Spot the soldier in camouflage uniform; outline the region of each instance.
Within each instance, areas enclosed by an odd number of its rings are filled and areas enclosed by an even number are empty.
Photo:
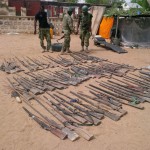
[[[36,34],[36,24],[38,20],[39,22],[39,35],[41,47],[43,48],[43,49],[42,53],[43,52],[47,51],[52,52],[51,48],[51,44],[50,31],[50,26],[47,21],[47,14],[44,10],[44,6],[42,6],[41,5],[40,10],[35,16],[35,21],[34,28],[35,26],[34,34]],[[45,45],[44,47],[44,38],[46,38],[47,44],[47,49],[46,47]]]
[[[70,7],[67,12],[68,13],[64,15],[63,20],[63,26],[64,40],[63,47],[61,51],[61,54],[64,54],[65,50],[67,53],[71,53],[70,49],[68,48],[70,48],[70,44],[71,38],[70,36],[73,31],[74,33],[73,22],[73,21],[71,17],[73,11],[74,10]]]
[[[89,39],[91,35],[91,31],[92,17],[93,17],[92,14],[88,13],[88,8],[85,4],[82,8],[82,14],[79,16],[77,28],[77,33],[78,31],[79,25],[80,27],[80,34],[81,44],[82,48],[81,51],[84,51],[84,45],[86,48],[86,52],[88,52],[89,40]]]

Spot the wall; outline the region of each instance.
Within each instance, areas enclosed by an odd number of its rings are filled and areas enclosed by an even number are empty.
[[[27,12],[26,8],[22,7],[21,8],[21,16],[26,16]]]
[[[35,14],[39,11],[40,5],[40,1],[26,1],[24,8],[25,6],[27,11],[27,16],[35,16]]]
[[[7,9],[5,8],[0,8],[0,15],[8,15],[9,13]]]
[[[16,15],[21,15],[21,7],[23,7],[24,1],[22,0],[17,0],[13,1],[15,0],[10,0],[9,3],[9,7],[15,7],[16,9]]]
[[[3,33],[8,33],[10,32],[17,33],[15,32],[20,33],[32,33],[33,35],[34,29],[34,17],[20,16],[0,16],[0,34]],[[60,35],[62,32],[62,19],[60,18],[56,18],[52,17],[54,18],[49,18],[50,22],[52,22],[53,23],[55,28],[54,29],[55,36],[56,35]],[[74,26],[76,26],[76,22],[78,21],[74,20]]]
[[[40,1],[38,0],[9,0],[9,6],[14,7],[16,7],[16,13],[19,17],[21,14],[21,7],[22,7],[26,8],[27,14],[27,16],[34,16],[37,12],[39,9],[40,5]]]

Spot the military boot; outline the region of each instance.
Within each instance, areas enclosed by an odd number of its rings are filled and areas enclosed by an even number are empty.
[[[60,55],[64,55],[64,53],[66,49],[64,48],[62,48],[61,51]]]
[[[71,52],[69,48],[67,48],[66,51],[66,53],[72,53],[72,50]]]
[[[41,44],[42,49],[42,53],[44,53],[46,50],[46,46],[42,45]]]
[[[86,47],[85,52],[88,53],[89,53],[88,47]]]
[[[81,47],[83,48],[79,51],[83,52],[84,50],[84,46]]]
[[[51,47],[49,50],[46,51],[50,51],[48,52],[53,53],[53,51]]]
[[[47,52],[53,53],[52,48],[51,46],[47,46]]]

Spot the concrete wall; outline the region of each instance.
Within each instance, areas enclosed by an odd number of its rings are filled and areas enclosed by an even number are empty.
[[[22,7],[21,8],[21,16],[26,16],[27,12],[26,8]]]
[[[7,33],[11,32],[16,33],[32,33],[33,35],[34,29],[34,17],[30,17],[24,16],[26,17],[20,16],[0,16],[0,34],[3,33]],[[54,34],[56,35],[60,35],[62,32],[62,19],[60,18],[49,18],[50,22],[52,22],[53,23],[55,28],[54,29]],[[76,26],[76,22],[78,21],[74,20],[74,26]]]
[[[9,13],[7,9],[5,8],[0,8],[0,15],[9,15]]]
[[[8,16],[0,16],[0,33],[18,32],[19,33],[33,33],[33,28],[34,22],[33,24],[34,17],[24,17]]]
[[[5,15],[12,16],[16,16],[16,11],[15,7],[9,7],[8,9],[4,7],[2,8],[0,8],[0,15]]]

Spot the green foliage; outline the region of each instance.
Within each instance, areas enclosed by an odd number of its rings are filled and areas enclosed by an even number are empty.
[[[131,0],[131,2],[136,3],[137,3],[146,10],[150,10],[150,6],[147,0]]]
[[[57,0],[57,2],[64,2],[73,3],[77,3],[79,1],[77,0]]]
[[[138,13],[140,12],[140,15],[146,15],[150,15],[150,11],[148,11],[142,8],[136,9],[138,8],[133,8],[129,10],[126,10],[126,11],[122,9],[123,10],[112,9],[114,10],[110,9],[112,10],[107,10],[104,15],[105,16],[109,16],[107,17],[114,16],[134,16],[139,15]]]
[[[104,15],[109,17],[110,16],[132,16],[139,15],[140,12],[140,15],[150,15],[150,11],[149,11],[150,9],[145,9],[145,7],[141,8],[132,8],[128,10],[124,11],[126,10],[121,9],[121,6],[124,2],[124,0],[120,0],[119,2],[114,1],[114,2],[111,8],[110,9],[106,9],[105,13]],[[137,1],[138,1],[139,6],[140,5],[139,2],[140,2],[143,1],[141,2],[145,1],[145,0],[131,0],[136,3],[137,3]],[[142,5],[144,6],[143,2]]]
[[[95,4],[109,4],[110,2],[110,0],[85,0],[86,3]]]

